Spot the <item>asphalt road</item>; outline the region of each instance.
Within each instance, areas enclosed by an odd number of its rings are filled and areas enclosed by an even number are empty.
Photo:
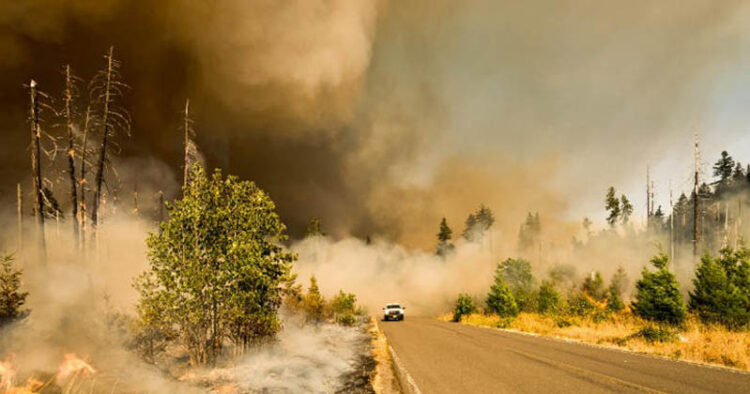
[[[378,323],[401,362],[422,394],[499,393],[605,393],[616,392],[687,393],[750,393],[750,374],[635,354],[615,350],[508,332],[439,321],[434,319],[407,316],[404,321]]]

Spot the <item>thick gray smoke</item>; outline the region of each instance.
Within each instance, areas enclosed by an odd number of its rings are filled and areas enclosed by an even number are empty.
[[[425,224],[416,231],[400,218],[383,217],[384,207],[393,208],[392,196],[420,195],[416,200],[400,198],[402,204],[429,202],[420,217],[428,224],[482,202],[512,216],[519,210],[538,210],[565,220],[600,211],[602,193],[609,184],[617,185],[641,208],[645,162],[653,162],[663,204],[668,179],[680,190],[689,171],[691,127],[701,125],[707,157],[742,137],[747,120],[736,104],[745,99],[732,87],[747,83],[742,66],[746,62],[748,5],[744,2],[700,0],[611,4],[592,1],[495,2],[486,0],[391,3],[377,0],[275,2],[224,0],[206,3],[169,0],[143,7],[138,0],[64,2],[33,0],[0,3],[0,48],[5,60],[0,66],[1,116],[7,135],[1,152],[6,164],[0,170],[3,205],[8,207],[15,182],[27,183],[29,161],[23,149],[28,143],[23,83],[34,77],[48,93],[58,92],[62,82],[56,65],[70,62],[83,78],[101,66],[101,55],[111,43],[123,64],[124,79],[132,86],[127,105],[133,116],[134,139],[123,142],[124,156],[155,157],[179,174],[181,161],[180,114],[186,98],[191,97],[197,140],[208,164],[256,181],[271,193],[295,236],[312,216],[318,216],[335,236],[385,234],[392,239],[424,248],[433,230]],[[502,195],[524,200],[554,192],[553,205],[507,204],[504,197],[473,196],[500,179],[506,187]],[[450,175],[476,171],[488,175],[474,183]],[[513,185],[528,183],[543,185],[539,190],[520,194]],[[447,199],[444,190],[456,196],[453,206],[430,201]]]

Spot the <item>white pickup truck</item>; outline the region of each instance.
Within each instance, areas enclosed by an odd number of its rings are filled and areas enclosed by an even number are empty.
[[[401,306],[400,304],[394,303],[388,303],[384,309],[383,307],[384,315],[384,321],[393,320],[404,320],[404,312],[406,308]]]

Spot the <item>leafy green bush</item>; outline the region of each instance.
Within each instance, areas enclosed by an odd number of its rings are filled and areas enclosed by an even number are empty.
[[[496,269],[496,275],[500,274],[506,283],[512,294],[518,310],[531,312],[536,309],[536,300],[534,292],[535,281],[531,269],[531,265],[529,261],[522,259],[517,259],[509,258],[500,263]]]
[[[631,336],[634,337],[639,337],[650,343],[658,342],[663,343],[676,341],[677,337],[677,332],[674,330],[666,327],[662,327],[646,326]]]
[[[696,275],[693,281],[694,285],[694,290],[690,292],[689,306],[691,311],[695,312],[701,320],[707,323],[719,323],[731,329],[738,329],[750,325],[750,264],[748,260],[750,252],[745,246],[736,251],[729,248],[722,249],[720,256],[714,259],[709,255],[705,255],[696,269]]]
[[[542,314],[551,313],[558,311],[561,301],[560,295],[550,281],[543,281],[540,287],[537,297],[537,311]]]
[[[351,326],[355,324],[357,320],[356,317],[358,313],[356,302],[356,295],[349,293],[345,293],[340,290],[338,294],[332,299],[330,307],[334,320],[339,324],[346,326]]]
[[[650,260],[656,271],[652,272],[644,267],[641,279],[637,282],[635,300],[632,304],[634,313],[645,319],[662,323],[679,324],[684,321],[686,312],[685,305],[680,294],[680,285],[673,273],[668,270],[669,258],[665,253],[659,253]]]
[[[459,294],[454,307],[454,311],[452,320],[455,322],[460,322],[462,316],[469,315],[476,312],[477,310],[476,306],[472,298],[467,294]]]
[[[15,320],[23,318],[29,313],[22,308],[29,293],[20,291],[22,274],[21,270],[14,269],[13,265],[14,257],[7,255],[0,258],[0,326]]]
[[[296,257],[282,248],[281,244],[286,238],[284,225],[275,211],[275,205],[268,195],[251,182],[241,181],[231,175],[224,179],[218,169],[212,176],[207,175],[198,164],[192,168],[189,184],[183,187],[183,198],[168,205],[169,219],[147,238],[149,269],[137,278],[134,285],[141,295],[137,309],[141,325],[157,324],[151,316],[158,316],[159,324],[174,329],[180,342],[186,349],[192,366],[214,364],[227,340],[233,341],[237,349],[245,349],[251,344],[274,335],[282,326],[277,313],[282,301],[281,287]]]

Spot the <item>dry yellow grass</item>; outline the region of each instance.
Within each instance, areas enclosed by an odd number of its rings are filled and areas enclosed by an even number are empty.
[[[473,314],[462,319],[461,324],[508,329],[578,341],[586,343],[619,348],[645,354],[655,355],[701,363],[725,366],[750,371],[750,332],[732,332],[720,326],[706,326],[691,318],[687,322],[676,341],[664,343],[650,343],[641,338],[631,336],[649,324],[627,313],[618,314],[607,320],[597,323],[590,319],[580,318],[565,318],[572,325],[560,327],[557,317],[544,316],[534,313],[521,313],[514,319],[504,319],[493,315]],[[451,315],[442,315],[440,320],[451,321]]]

